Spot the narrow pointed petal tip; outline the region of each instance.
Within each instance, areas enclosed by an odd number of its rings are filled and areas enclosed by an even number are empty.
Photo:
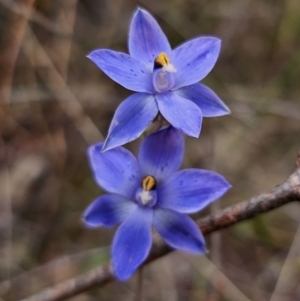
[[[221,40],[215,37],[199,37],[188,41],[176,48],[174,50],[172,54],[174,60],[174,64],[178,71],[176,75],[175,89],[194,84],[198,82],[208,75],[208,74],[213,68],[218,58],[220,52],[221,46]]]
[[[100,152],[104,143],[98,143],[88,148],[88,157],[90,165],[93,171],[95,181],[107,192],[119,194],[130,198],[134,198],[136,190],[140,183],[140,176],[138,164],[136,159],[131,152],[122,147],[116,148],[108,152]]]
[[[154,213],[153,223],[158,232],[167,243],[173,248],[192,253],[203,254],[207,251],[204,238],[199,228],[193,220],[188,216],[184,214],[175,211],[164,209],[156,209]]]
[[[158,188],[158,193],[160,201],[159,206],[163,208],[171,209],[178,212],[185,213],[194,213],[201,210],[225,194],[231,187],[231,186],[224,177],[212,171],[191,168],[179,171],[171,176],[169,179]]]
[[[149,135],[145,138],[141,144],[138,155],[138,159],[141,175],[143,177],[149,175],[151,175],[155,177],[158,183],[161,183],[165,180],[176,171],[177,171],[181,164],[183,159],[184,153],[184,139],[183,134],[174,127],[170,126],[166,128],[158,131]]]
[[[110,126],[106,140],[102,148],[102,151],[106,151],[127,143],[132,141],[138,138],[151,123],[158,113],[158,108],[154,96],[149,94],[143,93],[137,93],[130,96],[120,104],[116,111]]]
[[[93,51],[86,56],[101,69],[106,75],[119,84],[128,89],[137,92],[146,92],[151,93],[153,92],[152,75],[144,64],[138,60],[127,54],[107,49],[99,49]]]
[[[157,22],[150,13],[143,9],[138,8],[134,14],[132,18],[130,26],[129,35],[128,46],[130,55],[134,58],[142,62],[151,70],[155,59],[159,53],[164,52],[169,55],[171,52],[171,48],[167,38],[161,29]]]
[[[114,194],[110,195],[102,195],[89,205],[83,214],[82,219],[85,225],[90,228],[94,228],[102,226],[109,227],[113,226],[120,223],[124,221],[127,216],[136,206],[134,202],[127,198],[120,195]]]
[[[102,147],[101,152],[103,153],[109,150],[114,148],[115,147],[117,146],[111,145],[110,145],[107,139],[106,139]]]
[[[227,115],[231,113],[231,112],[227,105],[217,96],[215,92],[208,87],[199,83],[197,83],[192,85],[181,88],[173,92],[182,97],[190,100],[198,106],[201,110],[204,117],[215,117]]]
[[[153,210],[147,208],[137,207],[120,226],[115,235],[112,247],[113,270],[116,276],[120,281],[124,281],[130,278],[132,275],[147,257],[150,251],[152,240],[152,236],[151,227],[153,215]]]
[[[200,108],[193,102],[188,99],[183,98],[177,94],[173,92],[166,92],[168,93],[157,94],[156,97],[158,104],[159,110],[166,120],[176,128],[180,130],[185,134],[194,138],[198,138],[200,134],[202,123],[202,113]]]

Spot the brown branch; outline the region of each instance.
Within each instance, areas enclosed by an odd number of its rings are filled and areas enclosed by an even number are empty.
[[[229,227],[237,223],[254,217],[255,216],[272,210],[294,201],[300,201],[300,169],[298,164],[297,170],[282,184],[265,193],[255,196],[248,200],[219,211],[198,221],[198,224],[203,234],[207,235],[215,231]],[[108,282],[114,279],[113,272],[110,264],[106,264],[74,278],[63,282],[45,290],[21,301],[53,301],[62,300],[97,286],[103,285]],[[173,250],[165,244],[160,238],[155,238],[151,252],[146,264],[169,253]]]

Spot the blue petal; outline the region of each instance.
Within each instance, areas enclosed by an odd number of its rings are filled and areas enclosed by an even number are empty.
[[[140,168],[141,177],[144,177],[148,175],[152,175],[156,180],[159,183],[163,182],[164,179],[166,179],[180,167],[183,158],[184,152],[184,140],[183,136],[181,132],[172,127],[168,127],[168,128],[160,130],[154,133],[147,136],[143,141],[140,147],[138,155],[138,160]]]
[[[204,85],[196,83],[190,86],[184,87],[174,91],[177,94],[182,97],[190,100],[194,102],[201,110],[204,117],[213,117],[226,115],[230,113],[230,110],[222,101],[211,89]]]
[[[125,197],[114,194],[109,195],[103,195],[99,197],[91,203],[85,211],[83,215],[83,219],[86,225],[90,227],[95,227],[104,226],[108,227],[113,226],[124,221],[129,214],[137,205],[131,200]]]
[[[154,212],[153,223],[156,228],[158,232],[167,243],[173,248],[189,252],[196,253],[205,253],[206,249],[205,246],[205,242],[203,236],[195,222],[189,217],[183,214],[173,211],[165,209],[155,209]]]
[[[122,195],[132,199],[135,197],[135,193],[140,184],[141,179],[140,178],[139,170],[136,158],[129,151],[122,147],[116,148],[108,152],[101,152],[104,143],[99,143],[92,146],[88,149],[88,155],[91,167],[93,171],[96,182],[104,189],[109,192]]]
[[[151,209],[143,207],[136,207],[122,225],[118,229],[114,238],[112,249],[112,255],[114,271],[118,279],[125,280],[129,278],[146,258],[148,255],[151,247],[152,241],[151,227],[153,215],[153,211]]]
[[[180,130],[187,135],[198,138],[200,133],[202,122],[202,113],[199,107],[191,101],[182,97],[178,95],[173,92],[167,92],[169,93],[157,94],[156,97],[159,109],[161,113],[167,121],[175,127]]]
[[[211,71],[215,64],[219,55],[221,45],[221,41],[219,39],[212,37],[201,37],[189,41],[183,44],[177,48],[173,50],[172,56],[173,60],[173,64],[177,70],[176,76],[175,85],[174,89],[193,84],[201,80]]]
[[[134,15],[131,22],[129,36],[129,52],[132,57],[145,63],[151,71],[153,68],[155,58],[162,52],[165,52],[168,56],[171,52],[171,48],[167,39],[160,27],[154,18],[146,11],[142,9],[138,9]]]
[[[151,73],[144,64],[137,60],[124,53],[114,51],[106,49],[99,49],[101,50],[96,50],[90,53],[87,57],[93,61],[104,73],[116,82],[126,88],[133,91],[140,92],[145,92],[152,93],[153,91],[152,75]]]
[[[193,213],[202,209],[223,195],[231,186],[222,176],[214,172],[200,169],[186,169],[177,172],[174,174],[158,188],[158,205],[159,207],[171,209],[183,213]]]
[[[108,150],[120,145],[122,145],[138,138],[151,123],[158,113],[158,108],[154,96],[149,94],[141,93],[137,93],[130,96],[120,104],[116,111],[110,126],[103,150]]]

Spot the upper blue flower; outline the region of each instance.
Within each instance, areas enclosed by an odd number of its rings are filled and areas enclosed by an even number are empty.
[[[173,248],[196,253],[205,253],[205,243],[202,234],[194,221],[185,214],[197,212],[202,209],[225,193],[231,187],[226,180],[215,172],[198,169],[188,169],[177,171],[182,162],[184,151],[184,141],[182,133],[171,126],[147,136],[142,142],[137,159],[127,150],[121,146],[107,152],[101,152],[103,143],[96,144],[89,148],[88,155],[95,179],[102,188],[109,193],[99,197],[87,208],[83,216],[85,222],[89,227],[105,226],[109,227],[121,223],[114,238],[112,249],[112,258],[115,275],[121,280],[128,279],[146,258],[150,250],[152,242],[151,229],[153,225],[166,242]]]
[[[132,19],[130,27],[128,44],[130,55],[105,49],[95,50],[87,56],[105,73],[115,81],[127,89],[138,92],[128,97],[118,108],[114,116],[109,129],[107,138],[102,149],[107,150],[126,143],[138,138],[160,112],[169,123],[189,136],[198,137],[201,129],[202,117],[211,117],[225,115],[231,112],[213,91],[198,82],[204,78],[213,68],[219,55],[221,42],[217,37],[199,37],[189,41],[172,50],[168,41],[155,19],[146,11],[138,8]]]

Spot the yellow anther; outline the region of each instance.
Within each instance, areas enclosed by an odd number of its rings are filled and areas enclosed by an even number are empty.
[[[170,61],[166,53],[163,52],[161,53],[156,57],[155,62],[156,65],[163,67],[170,64]]]
[[[161,69],[164,71],[170,72],[172,73],[176,72],[176,68],[171,64],[170,60],[167,55],[167,54],[163,52],[159,54],[154,61],[154,69]]]
[[[152,176],[147,176],[143,178],[142,182],[142,186],[144,190],[149,191],[155,188],[156,184],[156,181],[154,177]]]

